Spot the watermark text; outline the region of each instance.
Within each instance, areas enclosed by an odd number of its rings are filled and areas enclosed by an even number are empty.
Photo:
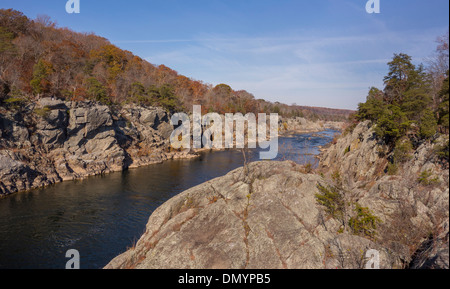
[[[367,269],[380,269],[380,255],[379,251],[375,250],[371,249],[373,250],[368,250],[366,253],[366,257],[368,260],[365,267]]]
[[[67,13],[72,14],[74,13],[79,14],[80,12],[80,0],[68,0],[65,7]]]
[[[374,13],[377,14],[381,13],[380,2],[380,0],[369,0],[366,4],[366,9],[367,13],[372,14]]]
[[[178,149],[189,149],[192,147],[195,149],[207,148],[208,149],[227,149],[236,148],[241,149],[245,148],[245,135],[247,135],[248,140],[247,144],[249,148],[255,148],[258,146],[265,151],[260,151],[260,159],[271,160],[276,158],[278,154],[278,114],[270,114],[268,122],[266,114],[260,113],[257,118],[253,113],[247,113],[245,116],[240,113],[233,114],[228,113],[223,116],[216,113],[209,113],[203,116],[201,114],[201,106],[194,104],[191,127],[191,120],[186,113],[177,113],[172,116],[171,121],[172,125],[177,127],[173,132],[170,138],[171,148]],[[266,127],[269,121],[270,126]],[[244,132],[247,127],[247,134]]]
[[[78,250],[73,249],[66,251],[66,258],[70,258],[70,259],[66,264],[66,269],[80,269],[80,254]]]

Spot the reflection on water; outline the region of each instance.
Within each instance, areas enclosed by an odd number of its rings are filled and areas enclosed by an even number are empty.
[[[81,268],[102,268],[113,258],[124,251],[139,239],[152,212],[165,201],[186,189],[223,175],[243,164],[242,152],[226,151],[202,154],[199,158],[191,160],[177,160],[112,174],[89,178],[85,180],[60,183],[50,187],[29,192],[16,194],[0,200],[0,268],[64,268],[67,261],[65,254],[68,249],[76,249],[80,252]],[[316,135],[301,135],[291,138],[280,138],[280,159],[291,159],[301,162],[314,160],[312,155],[304,157],[304,154],[318,154],[317,146],[330,142],[336,132],[327,131]],[[251,160],[257,160],[258,155],[257,151],[249,152]]]

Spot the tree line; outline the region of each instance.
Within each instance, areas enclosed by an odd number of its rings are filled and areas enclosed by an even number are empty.
[[[448,33],[444,36],[437,39],[438,44],[435,54],[427,60],[427,64],[414,65],[411,56],[403,53],[395,54],[392,60],[388,63],[389,71],[384,78],[384,90],[372,86],[369,92],[366,102],[359,104],[358,110],[354,117],[355,122],[369,120],[373,122],[375,133],[379,140],[386,144],[394,154],[393,164],[403,162],[410,151],[425,141],[431,141],[441,134],[449,134],[449,38]],[[440,152],[445,154],[448,162],[448,145]]]
[[[0,9],[0,103],[15,104],[50,96],[61,99],[74,101],[93,100],[109,105],[119,105],[131,102],[144,105],[161,106],[172,112],[177,111],[190,111],[194,104],[202,105],[204,112],[233,113],[276,113],[291,117],[299,116],[310,118],[328,120],[346,120],[351,111],[327,110],[275,103],[256,98],[250,93],[244,90],[236,91],[226,84],[213,85],[181,75],[164,65],[156,66],[127,51],[123,50],[112,44],[106,39],[91,33],[78,33],[66,28],[60,28],[47,16],[39,16],[33,21],[19,11],[8,9]]]

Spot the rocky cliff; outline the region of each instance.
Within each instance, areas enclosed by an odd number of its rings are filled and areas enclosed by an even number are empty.
[[[384,221],[380,229],[379,241],[385,243],[393,252],[401,248],[408,251],[410,256],[408,267],[413,268],[449,268],[449,178],[448,163],[444,164],[438,160],[437,151],[448,143],[448,135],[441,136],[430,142],[416,143],[417,148],[403,152],[402,161],[397,161],[395,171],[390,170],[393,160],[399,152],[392,151],[376,139],[370,120],[357,125],[353,130],[339,139],[321,155],[320,164],[322,173],[328,176],[337,175],[341,176],[345,187],[360,199],[360,203],[373,209],[376,215],[383,217]]]
[[[192,155],[178,152],[169,152],[169,137],[173,129],[169,122],[169,117],[163,109],[130,105],[116,109],[90,102],[66,102],[44,98],[35,103],[13,110],[0,109],[0,196],[16,192],[47,185],[62,181],[82,178],[154,163],[173,158],[192,157]]]
[[[64,101],[48,98],[43,98],[22,107],[8,108],[0,107],[0,196],[53,184],[58,182],[77,179],[156,163],[175,158],[189,158],[196,157],[195,153],[203,149],[193,150],[189,153],[170,150],[169,138],[174,128],[169,122],[169,116],[166,111],[160,108],[140,106],[131,104],[120,107],[111,107],[88,101]],[[302,118],[280,119],[279,132],[283,135],[295,133],[316,132],[329,128],[339,128],[342,123],[326,122],[312,122]]]
[[[448,173],[436,164],[428,155],[434,144],[423,144],[401,170],[405,175],[387,176],[383,171],[386,165],[385,156],[379,156],[380,146],[374,137],[369,123],[361,123],[352,132],[341,138],[322,155],[320,174],[308,174],[305,168],[292,162],[257,162],[186,191],[165,203],[152,214],[147,225],[146,231],[134,247],[111,261],[106,268],[265,268],[365,268],[369,250],[379,251],[381,268],[448,268]],[[422,184],[418,181],[419,171],[428,169],[436,176],[434,184]]]

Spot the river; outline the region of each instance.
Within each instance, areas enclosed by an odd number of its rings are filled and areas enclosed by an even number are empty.
[[[59,183],[49,187],[12,195],[0,200],[0,269],[64,269],[68,260],[65,256],[68,249],[79,250],[82,269],[95,269],[104,267],[109,261],[133,245],[145,231],[145,226],[151,213],[159,206],[169,199],[185,190],[214,178],[222,176],[243,165],[243,154],[235,149],[225,151],[201,153],[199,158],[188,160],[175,160],[103,176],[92,177],[82,180]],[[289,138],[280,138],[280,146],[278,160],[290,159],[300,163],[308,162],[313,163],[320,147],[329,143],[337,132],[329,130],[320,133],[299,135]],[[256,150],[249,152],[249,159],[254,162],[259,155]]]

